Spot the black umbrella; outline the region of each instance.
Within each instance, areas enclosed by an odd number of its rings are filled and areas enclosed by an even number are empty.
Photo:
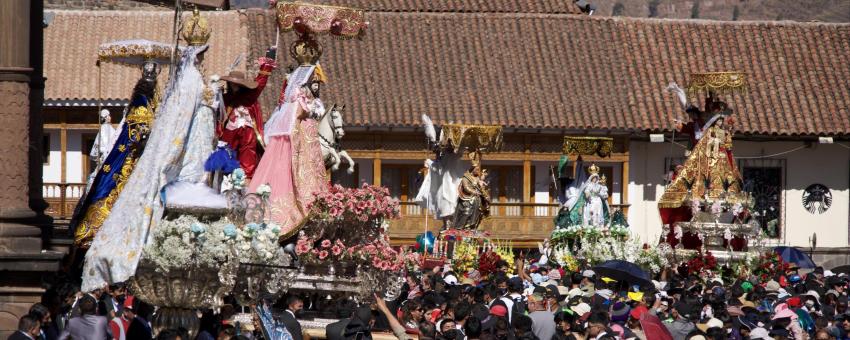
[[[593,267],[593,271],[600,277],[608,277],[619,282],[626,282],[639,285],[644,288],[652,286],[650,275],[646,272],[638,265],[627,261],[619,260],[610,260]]]
[[[843,274],[842,273],[850,275],[850,265],[844,265],[836,267],[830,270],[832,271],[835,275]]]

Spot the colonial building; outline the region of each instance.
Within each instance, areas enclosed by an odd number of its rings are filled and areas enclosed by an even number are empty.
[[[397,242],[406,242],[427,229],[436,230],[441,226],[411,201],[418,189],[419,171],[428,154],[419,117],[425,113],[439,123],[495,124],[504,126],[504,150],[485,155],[483,165],[490,171],[495,213],[483,226],[498,238],[513,239],[517,245],[529,246],[550,234],[558,207],[551,189],[550,167],[557,164],[564,136],[609,136],[615,138],[615,152],[609,158],[584,158],[599,165],[607,175],[611,205],[626,212],[633,231],[647,243],[659,238],[662,227],[656,204],[664,189],[666,170],[683,158],[682,137],[673,133],[673,120],[687,118],[664,87],[670,82],[686,83],[691,72],[738,70],[747,73],[749,87],[745,92],[724,96],[735,110],[735,155],[748,189],[755,194],[760,222],[775,243],[809,248],[814,234],[820,252],[846,251],[850,241],[850,91],[850,24],[781,22],[732,22],[589,17],[569,6],[546,2],[430,3],[337,1],[367,9],[371,26],[364,40],[345,44],[326,38],[322,62],[330,80],[321,93],[326,103],[345,104],[346,135],[342,145],[357,161],[355,174],[336,173],[333,181],[350,186],[363,182],[385,185],[402,201],[403,218],[393,223],[390,231]],[[44,176],[44,191],[54,216],[67,218],[94,163],[86,157],[97,129],[97,105],[110,108],[114,123],[120,119],[120,106],[129,96],[137,71],[121,66],[95,66],[97,44],[113,40],[139,38],[171,42],[171,12],[89,11],[49,11],[53,21],[45,31],[46,92]],[[208,12],[214,29],[206,74],[221,73],[241,53],[251,62],[275,42],[275,20],[271,11],[255,10]],[[828,187],[832,203],[827,210],[810,212],[801,199],[812,183]],[[284,74],[284,68],[275,71],[262,100],[267,115],[276,103]],[[295,37],[284,33],[280,38],[282,53]],[[663,134],[667,143],[650,143],[650,134]],[[850,261],[832,256],[827,266]],[[256,73],[256,63],[240,65]],[[278,60],[285,64],[289,57],[280,52]]]

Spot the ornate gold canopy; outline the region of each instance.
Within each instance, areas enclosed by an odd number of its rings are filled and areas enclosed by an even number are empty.
[[[607,137],[572,136],[565,136],[563,144],[563,153],[567,155],[597,155],[600,157],[608,157],[613,151],[613,138]]]
[[[364,12],[356,8],[324,5],[319,5],[297,2],[279,2],[277,6],[277,20],[281,31],[286,32],[294,30],[304,34],[329,34],[341,38],[352,38],[359,37],[364,34],[368,24],[365,20]]]
[[[454,124],[446,124],[442,126],[442,133],[440,143],[440,147],[450,147],[457,150],[467,149],[471,151],[491,152],[498,151],[502,148],[503,142],[502,127],[497,125],[476,125]]]
[[[717,72],[695,73],[691,74],[691,79],[687,90],[692,94],[699,91],[711,91],[719,93],[742,91],[746,88],[746,83],[747,77],[746,73],[737,71],[732,71],[728,72]]]

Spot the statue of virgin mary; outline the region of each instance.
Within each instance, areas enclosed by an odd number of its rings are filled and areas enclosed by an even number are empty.
[[[213,93],[205,86],[203,76],[198,67],[206,50],[210,31],[206,21],[196,10],[193,15],[183,26],[183,38],[189,44],[182,51],[177,71],[169,83],[162,104],[156,111],[156,123],[152,129],[145,149],[119,197],[113,207],[114,214],[110,214],[95,237],[86,256],[83,272],[82,291],[90,291],[111,283],[125,281],[134,275],[151,230],[159,223],[164,212],[163,195],[167,184],[199,177],[195,167],[187,164],[187,160],[196,159],[203,162],[209,154],[191,154],[212,152],[212,137],[215,131],[199,131],[210,128],[202,122],[196,122],[198,107],[213,105],[204,102],[212,99]],[[202,116],[201,120],[206,121],[210,117]],[[200,144],[210,143],[209,147]]]
[[[555,221],[557,228],[565,228],[575,226],[586,226],[603,227],[607,225],[610,219],[610,210],[607,201],[608,195],[608,191],[604,181],[604,176],[600,177],[598,165],[592,164],[588,169],[589,176],[585,182],[579,187],[573,186],[567,189],[566,196],[567,199]]]

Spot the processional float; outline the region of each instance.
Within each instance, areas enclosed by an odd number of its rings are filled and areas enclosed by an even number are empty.
[[[729,105],[720,99],[719,95],[746,91],[747,75],[741,72],[693,73],[686,91],[691,95],[706,93],[705,103],[702,109],[692,104],[686,104],[686,93],[673,83],[667,89],[678,95],[680,103],[689,116],[690,122],[678,122],[678,128],[689,135],[690,143],[684,163],[674,165],[668,179],[668,183],[658,205],[663,225],[664,242],[662,247],[672,247],[677,254],[686,256],[702,250],[710,250],[723,260],[732,259],[755,246],[761,229],[750,213],[753,202],[751,194],[743,190],[742,178],[733,155],[732,133],[733,111]]]
[[[462,244],[468,255],[476,258],[481,253],[498,250],[508,253],[510,249],[508,242],[493,242],[489,233],[480,229],[481,223],[490,217],[491,202],[488,175],[488,171],[482,167],[481,162],[485,154],[501,150],[503,143],[502,127],[497,125],[482,125],[449,123],[436,127],[427,115],[422,115],[429,148],[434,154],[434,159],[427,159],[421,173],[424,177],[415,201],[427,211],[424,215],[424,232],[417,237],[417,249],[423,252],[422,263],[425,268],[441,265],[454,258],[458,246]],[[430,216],[443,224],[441,229],[436,236],[428,229]]]
[[[156,197],[139,215],[152,220],[158,208],[162,211],[147,235],[138,255],[134,249],[126,256],[137,261],[132,272],[127,274],[132,293],[140,300],[159,307],[152,322],[155,333],[162,329],[184,327],[194,338],[199,326],[196,309],[221,308],[224,296],[232,295],[241,306],[255,305],[265,298],[277,298],[288,290],[324,291],[367,299],[376,293],[392,296],[402,285],[402,273],[408,261],[407,253],[391,248],[386,231],[387,220],[399,217],[398,202],[390,197],[387,188],[370,186],[354,189],[347,189],[327,183],[328,190],[316,194],[317,199],[303,208],[305,215],[292,230],[282,230],[282,226],[270,218],[274,208],[269,203],[270,187],[261,185],[253,192],[248,192],[245,173],[237,168],[224,177],[219,191],[204,183],[192,183],[202,187],[209,196],[187,204],[169,204],[168,193],[174,181],[157,188]],[[318,65],[323,50],[317,36],[328,35],[339,38],[361,38],[367,26],[363,11],[354,8],[283,2],[277,4],[275,10],[280,32],[296,32],[298,38],[289,47],[290,56],[315,77],[324,77]],[[99,55],[102,60],[130,63],[153,58],[177,60],[197,78],[199,102],[207,114],[221,107],[219,88],[216,77],[207,82],[194,66],[196,54],[203,53],[212,30],[204,17],[196,9],[191,17],[177,25],[189,47],[170,49],[168,45],[124,42],[103,47]],[[109,270],[114,262],[93,256],[88,272],[84,274],[84,286],[115,281]],[[159,146],[168,144],[181,149],[192,140],[176,139],[153,143]],[[189,79],[182,69],[172,72],[172,77]],[[260,318],[269,317],[267,309],[257,308]],[[172,174],[169,170],[170,164],[162,170],[166,177]],[[162,102],[174,104],[168,93]],[[178,87],[171,78],[168,91]],[[108,248],[96,249],[97,242],[91,252],[96,254]],[[186,88],[179,88],[177,98],[186,93]],[[191,165],[205,169],[202,160]],[[198,130],[199,126],[193,119],[192,128]],[[135,182],[144,184],[144,178],[137,178]],[[194,160],[181,156],[184,163]]]

